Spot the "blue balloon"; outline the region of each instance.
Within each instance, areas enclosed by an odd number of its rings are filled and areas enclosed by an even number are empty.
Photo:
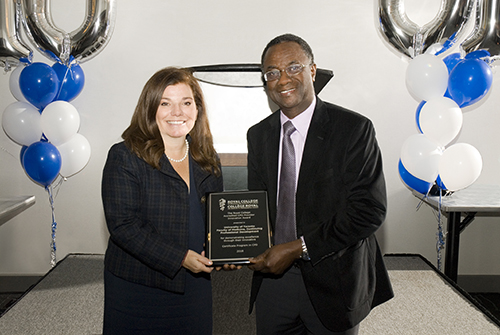
[[[428,193],[432,186],[432,184],[428,182],[422,180],[414,176],[406,170],[406,169],[400,159],[399,162],[398,168],[400,176],[404,183],[410,188],[420,193],[425,195]]]
[[[444,184],[441,179],[439,175],[438,176],[436,180],[436,183],[439,188],[443,190],[447,190],[446,186]]]
[[[422,107],[425,105],[426,101],[421,101],[421,102],[418,106],[416,112],[416,117],[415,115],[416,121],[416,122],[418,129],[420,133],[424,133],[423,132],[421,129],[420,123],[419,120]]]
[[[448,73],[452,73],[451,72],[456,65],[461,61],[461,58],[460,53],[452,53],[444,58],[443,61],[446,65],[448,70]]]
[[[448,84],[448,88],[452,99],[461,107],[465,107],[473,104],[478,101],[486,95],[491,87],[493,79],[491,68],[487,63],[479,59],[464,59],[456,65],[450,74]]]
[[[28,146],[23,145],[21,148],[20,153],[20,159],[21,165],[23,168],[24,170],[24,164],[23,160],[25,151],[27,150]]]
[[[36,62],[25,67],[21,72],[19,78],[19,83],[21,91],[29,103],[30,103],[39,109],[42,109],[54,100],[59,90],[60,82],[56,73],[50,66],[44,63]]]
[[[481,49],[468,53],[465,57],[465,59],[477,59],[486,57],[490,57],[491,55],[487,50]]]
[[[69,102],[75,98],[80,94],[83,89],[85,81],[84,73],[80,65],[70,65],[70,67],[60,63],[55,63],[52,67],[56,73],[61,83],[59,92],[55,100],[61,100]]]
[[[434,184],[430,190],[429,193],[430,196],[445,196],[449,194],[451,194],[454,192],[449,193],[442,181],[439,175],[438,176]]]
[[[444,42],[442,48],[435,54],[436,56],[443,53],[454,45],[456,40],[458,31],[456,31]]]
[[[61,156],[57,148],[49,142],[40,141],[32,144],[26,149],[22,158],[22,164],[28,176],[34,181],[46,187],[50,185],[55,179],[59,173],[62,163]]]
[[[460,54],[461,53],[452,53],[444,58],[443,61],[447,67],[448,71],[448,74],[450,74],[456,65],[462,60]],[[447,87],[447,89],[444,95],[444,97],[446,97],[452,99],[451,95],[449,91],[449,87]]]

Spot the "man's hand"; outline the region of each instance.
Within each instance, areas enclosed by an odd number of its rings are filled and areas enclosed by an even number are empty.
[[[221,269],[227,271],[238,270],[242,268],[242,266],[241,265],[227,264],[222,265],[224,266],[219,266],[215,267],[216,271],[220,271]]]
[[[268,249],[260,255],[249,260],[251,264],[248,268],[255,271],[259,271],[264,273],[281,274],[292,265],[293,262],[301,256],[302,252],[302,244],[300,239],[290,242],[276,245]]]

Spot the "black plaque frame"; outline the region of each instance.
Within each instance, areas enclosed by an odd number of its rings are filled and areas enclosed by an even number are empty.
[[[267,195],[267,191],[236,191],[232,192],[221,192],[207,194],[207,235],[205,248],[207,258],[211,259],[215,266],[226,264],[249,264],[249,258],[257,256],[267,250],[271,245],[271,235]]]

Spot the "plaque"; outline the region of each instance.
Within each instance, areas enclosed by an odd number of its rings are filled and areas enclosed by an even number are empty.
[[[249,259],[261,254],[271,246],[267,191],[236,191],[229,192],[210,193],[207,198],[207,226],[206,257],[212,260],[214,265],[233,264],[250,264]]]

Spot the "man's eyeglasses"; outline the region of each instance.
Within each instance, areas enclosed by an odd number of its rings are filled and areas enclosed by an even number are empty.
[[[297,75],[303,71],[303,69],[308,65],[298,64],[294,64],[289,66],[282,70],[276,69],[271,70],[267,72],[263,75],[265,81],[267,82],[274,81],[280,79],[281,75],[281,74],[284,70],[286,72],[288,76],[293,76]]]

